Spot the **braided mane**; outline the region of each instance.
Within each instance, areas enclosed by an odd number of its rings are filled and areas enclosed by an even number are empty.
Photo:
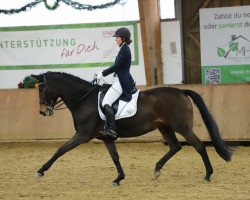
[[[69,79],[73,79],[79,83],[82,84],[92,85],[91,83],[83,79],[81,79],[81,78],[74,75],[63,72],[55,72],[49,71],[44,74],[48,75],[52,74],[50,75],[55,75],[65,78]]]

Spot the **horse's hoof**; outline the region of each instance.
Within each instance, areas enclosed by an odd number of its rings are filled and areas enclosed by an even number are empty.
[[[44,175],[44,174],[37,172],[35,174],[36,177],[43,177]]]
[[[207,175],[203,178],[208,182],[211,182],[210,176],[212,175],[210,174],[205,174]]]
[[[209,183],[210,182],[211,182],[210,176],[205,176],[204,179],[205,180]]]
[[[155,171],[154,174],[154,178],[157,179],[161,174],[161,172],[159,171]]]
[[[119,187],[119,183],[113,181],[112,184],[113,186],[118,187]]]
[[[211,182],[210,178],[205,177],[204,179],[209,183],[210,182]]]

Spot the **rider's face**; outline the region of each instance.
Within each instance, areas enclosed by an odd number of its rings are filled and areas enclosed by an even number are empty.
[[[121,45],[122,43],[122,38],[120,37],[116,37],[115,40],[117,44],[117,45]]]

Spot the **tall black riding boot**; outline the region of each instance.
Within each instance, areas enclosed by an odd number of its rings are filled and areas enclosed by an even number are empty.
[[[111,139],[116,140],[118,136],[118,134],[116,132],[116,125],[114,112],[112,108],[107,104],[105,105],[104,106],[106,121],[106,126],[105,126],[103,131],[100,131],[100,134],[101,138]]]

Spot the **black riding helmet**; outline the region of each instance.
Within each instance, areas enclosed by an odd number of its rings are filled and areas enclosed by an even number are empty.
[[[117,29],[113,37],[125,37],[129,39],[131,38],[131,34],[129,30],[127,28],[123,27],[118,29]]]

